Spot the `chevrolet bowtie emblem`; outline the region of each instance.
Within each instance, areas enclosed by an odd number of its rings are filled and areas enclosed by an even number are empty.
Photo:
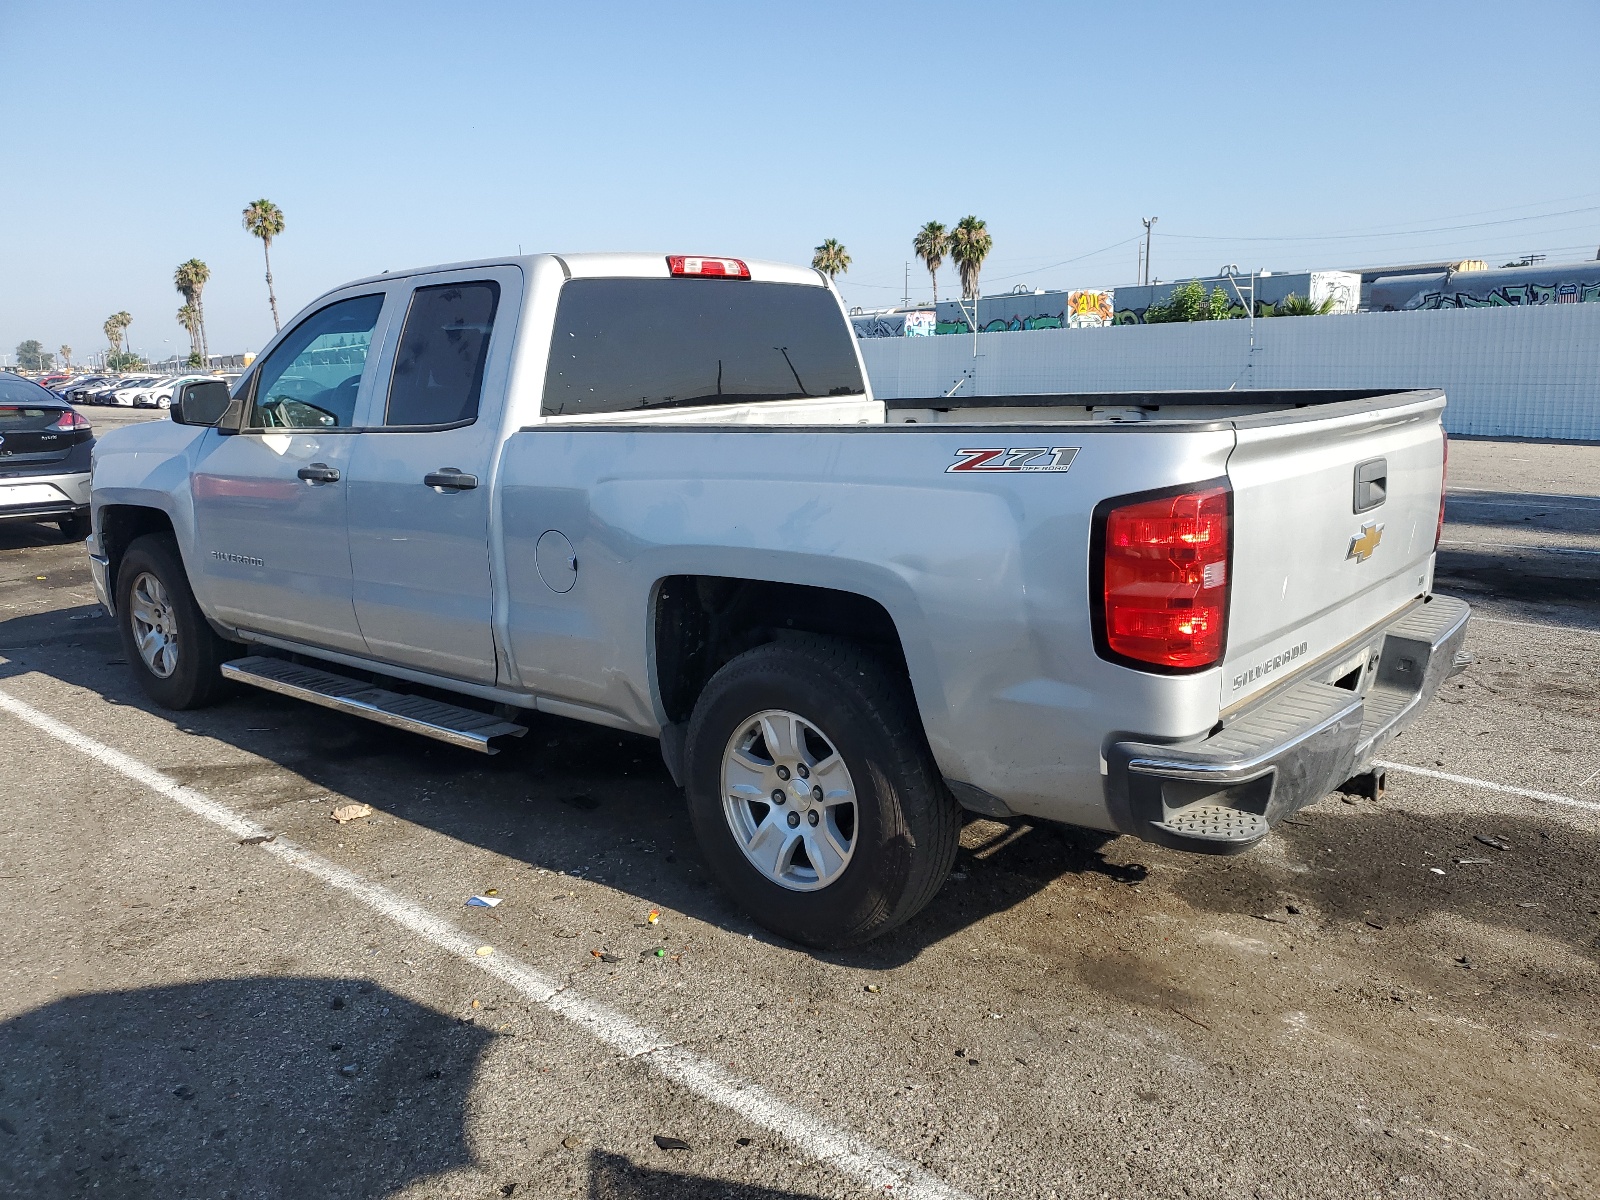
[[[1359,563],[1367,560],[1374,552],[1381,542],[1384,526],[1377,523],[1369,523],[1363,526],[1359,535],[1352,538],[1346,557]]]

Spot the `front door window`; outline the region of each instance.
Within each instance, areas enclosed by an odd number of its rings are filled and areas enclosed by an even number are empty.
[[[316,312],[291,331],[260,366],[245,427],[253,429],[327,429],[352,425],[360,382],[383,301],[382,293],[342,300]]]

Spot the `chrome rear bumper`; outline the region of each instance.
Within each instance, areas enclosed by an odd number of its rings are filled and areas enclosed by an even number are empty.
[[[1284,817],[1317,800],[1368,768],[1379,751],[1416,717],[1447,679],[1463,670],[1468,660],[1461,652],[1470,615],[1469,605],[1455,598],[1432,595],[1372,635],[1373,650],[1354,690],[1317,679],[1301,681],[1245,712],[1202,741],[1162,745],[1129,740],[1114,742],[1107,754],[1107,797],[1114,821],[1123,832],[1176,848],[1229,854],[1252,846]]]

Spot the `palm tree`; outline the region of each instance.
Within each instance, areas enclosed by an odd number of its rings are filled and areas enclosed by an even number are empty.
[[[979,280],[982,263],[992,249],[993,240],[986,227],[986,223],[973,215],[968,215],[960,220],[951,231],[949,239],[949,253],[952,260],[958,267],[963,296],[973,298],[977,297]]]
[[[937,304],[937,272],[950,248],[950,236],[944,224],[931,220],[919,230],[913,241],[913,250],[929,272],[933,288],[933,302]]]
[[[191,342],[190,364],[195,366],[202,365],[204,361],[200,350],[199,315],[196,306],[191,302],[184,305],[177,310],[176,318],[189,334]]]
[[[70,345],[64,344],[59,347],[58,353],[63,361],[63,365],[67,367],[71,367],[71,360],[73,351]]]
[[[124,310],[113,314],[107,318],[102,327],[108,339],[113,353],[118,354],[123,352],[126,329],[132,324],[132,316]]]
[[[266,267],[266,280],[269,292],[269,301],[276,331],[281,328],[276,303],[270,266],[270,246],[272,239],[284,232],[285,220],[283,212],[272,202],[264,198],[254,201],[243,210],[243,226],[250,234],[262,240]]]
[[[174,283],[187,302],[185,308],[193,307],[194,311],[193,326],[190,331],[193,352],[199,355],[203,364],[207,360],[208,349],[204,326],[202,291],[210,275],[209,268],[203,261],[193,258],[179,265],[175,272]]]
[[[813,268],[825,274],[831,282],[837,274],[847,272],[851,259],[844,245],[830,237],[816,248],[811,264]]]

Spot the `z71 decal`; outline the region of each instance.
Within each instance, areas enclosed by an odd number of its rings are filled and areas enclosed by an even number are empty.
[[[1075,447],[1054,447],[1056,448],[962,449],[956,451],[957,462],[947,468],[946,473],[969,472],[1048,472],[1063,473],[1068,471],[1079,449]]]

